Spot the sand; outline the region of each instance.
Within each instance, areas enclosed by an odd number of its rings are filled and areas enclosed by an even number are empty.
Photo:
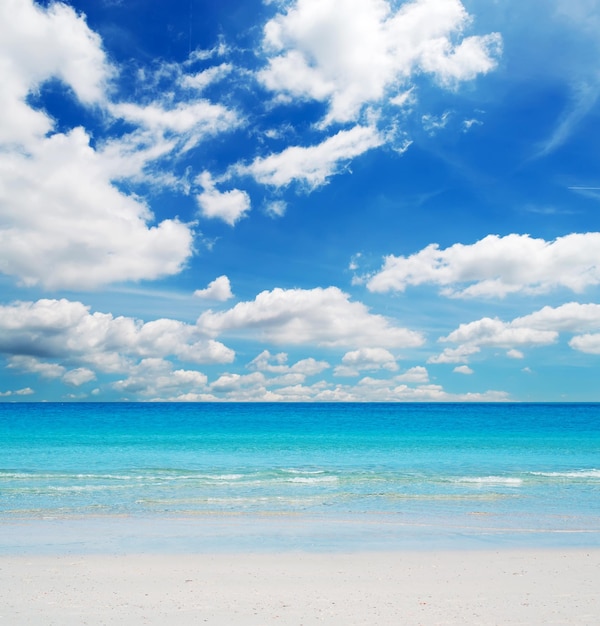
[[[449,552],[418,551],[355,553],[268,553],[160,555],[10,556],[0,557],[0,624],[53,626],[125,624],[302,625],[322,624],[337,625],[506,625],[517,624],[596,625],[600,623],[600,550],[571,550],[491,551],[468,550]]]

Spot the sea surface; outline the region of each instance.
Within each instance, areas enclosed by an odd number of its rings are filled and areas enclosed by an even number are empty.
[[[338,550],[526,546],[535,547],[600,546],[600,404],[277,404],[83,403],[0,403],[0,553],[67,551],[314,550]]]

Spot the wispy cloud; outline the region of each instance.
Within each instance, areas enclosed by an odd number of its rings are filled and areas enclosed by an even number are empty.
[[[584,118],[590,113],[598,101],[600,94],[600,80],[596,79],[594,82],[582,81],[572,86],[570,101],[557,122],[549,137],[539,144],[532,158],[540,158],[548,155],[561,147],[570,137]]]
[[[249,165],[235,165],[232,171],[239,175],[251,175],[257,182],[275,187],[283,187],[293,182],[304,184],[309,189],[313,189],[326,183],[327,179],[338,171],[341,164],[345,163],[369,150],[382,145],[384,141],[375,128],[358,125],[349,130],[342,130],[318,144],[306,147],[292,146],[277,154],[257,158]]]

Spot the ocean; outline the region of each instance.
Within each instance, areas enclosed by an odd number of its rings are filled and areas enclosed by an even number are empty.
[[[598,546],[600,537],[600,404],[443,404],[101,403],[1,403],[0,408],[0,553],[45,552],[240,550],[369,550],[374,549]]]

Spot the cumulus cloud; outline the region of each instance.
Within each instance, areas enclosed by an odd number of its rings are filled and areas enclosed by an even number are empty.
[[[156,225],[150,225],[154,217],[144,203],[117,190],[106,177],[101,160],[89,144],[89,138],[83,129],[77,128],[67,134],[56,134],[39,142],[33,154],[13,154],[0,151],[0,214],[3,224],[0,228],[0,272],[19,277],[26,286],[39,284],[48,288],[72,288],[87,289],[119,281],[151,279],[178,273],[191,255],[193,238],[190,227],[174,219],[165,220]]]
[[[0,307],[0,352],[11,357],[10,366],[45,376],[56,376],[62,373],[66,364],[76,363],[81,367],[86,367],[105,372],[127,372],[139,359],[175,357],[181,361],[195,363],[227,363],[233,360],[234,352],[221,343],[205,336],[196,326],[169,319],[159,319],[145,323],[130,317],[114,317],[110,314],[90,311],[84,304],[63,299],[59,300],[42,299],[35,302],[20,302]],[[67,382],[74,382],[87,374],[79,369],[76,374],[67,372]]]
[[[201,330],[213,336],[232,331],[252,332],[263,340],[278,344],[315,344],[323,346],[376,347],[414,347],[423,344],[423,338],[419,333],[397,326],[383,316],[370,313],[365,305],[359,302],[351,302],[348,295],[335,287],[310,289],[276,289],[260,293],[253,301],[241,302],[231,309],[221,312],[206,311],[198,319],[197,324]]]
[[[68,384],[74,386],[80,386],[88,382],[90,382],[96,379],[96,374],[90,369],[81,367],[71,370],[64,374],[63,381]]]
[[[388,380],[365,377],[356,386],[347,386],[339,385],[322,389],[306,389],[306,394],[311,393],[310,397],[322,401],[352,401],[359,402],[364,401],[371,402],[375,401],[390,402],[470,402],[503,401],[509,400],[509,396],[506,392],[494,390],[477,393],[456,394],[446,391],[442,386],[430,383],[425,380],[415,381],[416,384],[406,384],[401,382],[396,378]]]
[[[234,297],[233,296],[229,279],[225,274],[214,279],[205,289],[195,291],[194,296],[203,299],[221,301],[225,301]]]
[[[100,38],[88,28],[83,18],[65,4],[53,3],[44,9],[30,0],[5,0],[0,7],[0,58],[3,85],[0,96],[3,114],[0,119],[0,143],[6,146],[19,146],[29,150],[48,132],[52,129],[53,121],[45,112],[33,109],[27,102],[27,96],[45,81],[52,77],[58,78],[71,87],[76,97],[84,104],[98,104],[104,101],[106,83],[114,71],[107,60],[101,46]]]
[[[130,374],[127,378],[116,381],[111,385],[115,390],[127,396],[131,395],[149,397],[156,399],[166,396],[172,396],[181,398],[182,395],[190,394],[195,396],[206,389],[207,379],[206,374],[193,370],[174,369],[172,363],[160,358],[146,358],[130,370]]]
[[[258,385],[260,390],[264,390],[265,375],[260,372],[252,372],[254,373],[241,375],[236,373],[227,373],[222,375],[209,386],[212,392],[236,392],[249,387],[255,387]]]
[[[236,165],[233,171],[240,175],[250,175],[259,183],[276,187],[283,187],[295,182],[303,184],[309,189],[314,189],[326,183],[328,178],[337,172],[341,164],[383,144],[384,140],[374,127],[357,125],[348,130],[342,130],[317,145],[305,147],[297,146],[288,147],[284,151],[264,157],[258,157],[249,165]]]
[[[294,374],[284,373],[287,366],[281,364],[287,360],[286,353],[272,354],[265,350],[252,363],[261,369],[245,375],[233,373],[224,374],[208,386],[215,399],[230,401],[308,402],[334,402],[338,401],[359,402],[380,401],[384,402],[419,401],[501,401],[510,399],[508,394],[502,391],[491,390],[480,393],[454,394],[446,391],[439,385],[430,384],[426,368],[418,365],[388,379],[365,377],[353,385],[329,383],[323,379],[308,385]],[[268,376],[273,373],[280,374],[273,377]]]
[[[546,330],[564,331],[571,332],[581,332],[600,328],[600,305],[591,303],[589,304],[583,304],[576,302],[570,302],[557,307],[546,306],[539,310],[531,314],[517,318],[513,323],[525,327],[529,326]]]
[[[538,293],[557,288],[565,288],[580,293],[587,287],[600,284],[600,232],[570,234],[550,241],[523,235],[512,234],[504,237],[490,235],[471,245],[455,244],[443,250],[435,243],[410,256],[387,256],[382,269],[367,279],[367,288],[373,292],[403,291],[409,286],[433,284],[442,286],[442,294],[451,297],[502,297],[510,293]]]
[[[417,383],[424,384],[429,382],[429,376],[428,372],[426,368],[422,366],[417,366],[410,368],[401,374],[394,377],[392,380],[396,382],[411,383]]]
[[[335,368],[334,373],[337,376],[358,376],[361,371],[385,369],[391,371],[397,370],[398,368],[395,358],[389,351],[384,348],[360,348],[360,349],[348,352],[342,357],[342,365]]]
[[[464,345],[457,348],[445,348],[441,354],[430,357],[426,362],[436,364],[453,363],[459,363],[468,361],[469,357],[474,354],[480,352],[480,347],[473,345]]]
[[[465,375],[470,375],[474,373],[472,369],[467,365],[460,365],[462,366],[458,366],[453,369],[453,372],[458,373]]]
[[[119,191],[113,186],[98,153],[90,147],[89,135],[80,127],[65,133],[53,133],[54,121],[43,111],[32,108],[27,101],[27,96],[49,78],[61,79],[84,105],[104,105],[106,84],[113,71],[106,59],[99,38],[72,9],[62,4],[52,4],[44,9],[27,0],[9,0],[0,7],[0,64],[3,68],[2,115],[0,126],[0,272],[18,277],[27,285],[41,284],[46,287],[89,288],[116,281],[155,278],[179,272],[191,253],[192,234],[189,227],[175,220],[167,220],[151,226],[152,214],[142,202]]]
[[[408,389],[406,383],[421,386],[429,384],[429,375],[427,369],[422,366],[416,366],[406,370],[402,373],[388,378],[377,378],[370,376],[366,376],[360,379],[355,388],[355,389],[363,391],[368,388],[373,392],[377,391],[382,392],[384,391],[389,392],[395,389]],[[352,389],[348,385],[346,389]]]
[[[199,184],[203,187],[203,191],[196,197],[202,216],[209,218],[217,218],[222,220],[232,226],[243,217],[249,211],[251,204],[248,194],[244,191],[237,189],[222,192],[217,189],[211,175],[207,172],[203,172],[198,178]]]
[[[291,366],[287,364],[288,356],[286,353],[271,354],[269,350],[264,350],[248,364],[248,368],[253,370],[270,373],[283,374],[298,374],[304,377],[318,374],[330,367],[329,363],[322,361],[318,361],[313,358],[302,359],[298,361]]]
[[[158,73],[169,78],[174,88],[166,95],[142,102],[116,102],[118,69],[107,60],[100,37],[89,29],[84,17],[63,3],[51,3],[43,7],[29,0],[6,0],[0,8],[0,63],[3,80],[0,102],[3,113],[0,124],[0,272],[16,277],[27,286],[39,285],[47,289],[90,289],[117,282],[162,278],[180,272],[193,253],[193,228],[175,217],[157,222],[145,199],[116,185],[116,181],[138,182],[144,180],[158,186],[179,184],[172,173],[147,169],[158,160],[187,151],[204,139],[240,125],[239,115],[222,105],[189,95],[189,84],[185,101],[177,98],[177,86],[185,84],[184,64],[161,69]],[[43,109],[44,99],[39,97],[46,82],[59,81],[67,97],[76,99],[90,117],[103,118],[95,129],[93,141],[90,132],[81,126],[69,128],[69,120],[55,119]],[[221,66],[211,76],[214,81],[228,68]],[[126,121],[126,125],[105,124],[116,119]],[[153,82],[149,73],[140,72],[138,76]]]
[[[569,345],[574,349],[585,353],[594,354],[600,354],[600,333],[588,333],[586,334],[574,337],[570,340]]]
[[[571,302],[557,307],[547,306],[529,315],[518,317],[509,322],[487,317],[461,325],[439,341],[460,344],[456,349],[445,349],[442,354],[428,359],[433,363],[447,363],[466,362],[471,354],[477,353],[484,347],[499,347],[508,349],[507,356],[511,358],[523,358],[523,352],[517,348],[551,345],[557,341],[561,332],[567,332],[574,335],[568,343],[574,349],[594,354],[600,352],[597,350],[599,334],[585,331],[600,330],[600,305]]]
[[[286,7],[267,23],[264,30],[264,49],[269,63],[259,74],[259,81],[283,98],[301,98],[327,102],[329,109],[323,123],[355,121],[366,105],[381,102],[385,97],[393,99],[406,92],[412,74],[427,73],[443,86],[451,86],[494,69],[502,41],[498,34],[464,37],[463,32],[472,20],[459,0],[414,0],[395,7],[384,0],[297,0]]]
[[[545,330],[532,326],[522,326],[517,319],[510,323],[506,323],[497,318],[486,317],[479,320],[465,324],[461,324],[458,329],[452,332],[446,337],[442,341],[481,346],[495,346],[502,347],[544,345],[552,344],[557,340],[558,332],[551,330]]]
[[[288,354],[281,352],[282,353],[272,354],[269,350],[264,350],[246,366],[250,369],[258,371],[264,371],[274,373],[280,373],[289,371],[289,367],[287,364]]]
[[[44,378],[53,379],[62,377],[65,372],[65,367],[58,364],[43,361],[31,356],[16,355],[9,358],[7,368],[24,372],[37,374]]]

